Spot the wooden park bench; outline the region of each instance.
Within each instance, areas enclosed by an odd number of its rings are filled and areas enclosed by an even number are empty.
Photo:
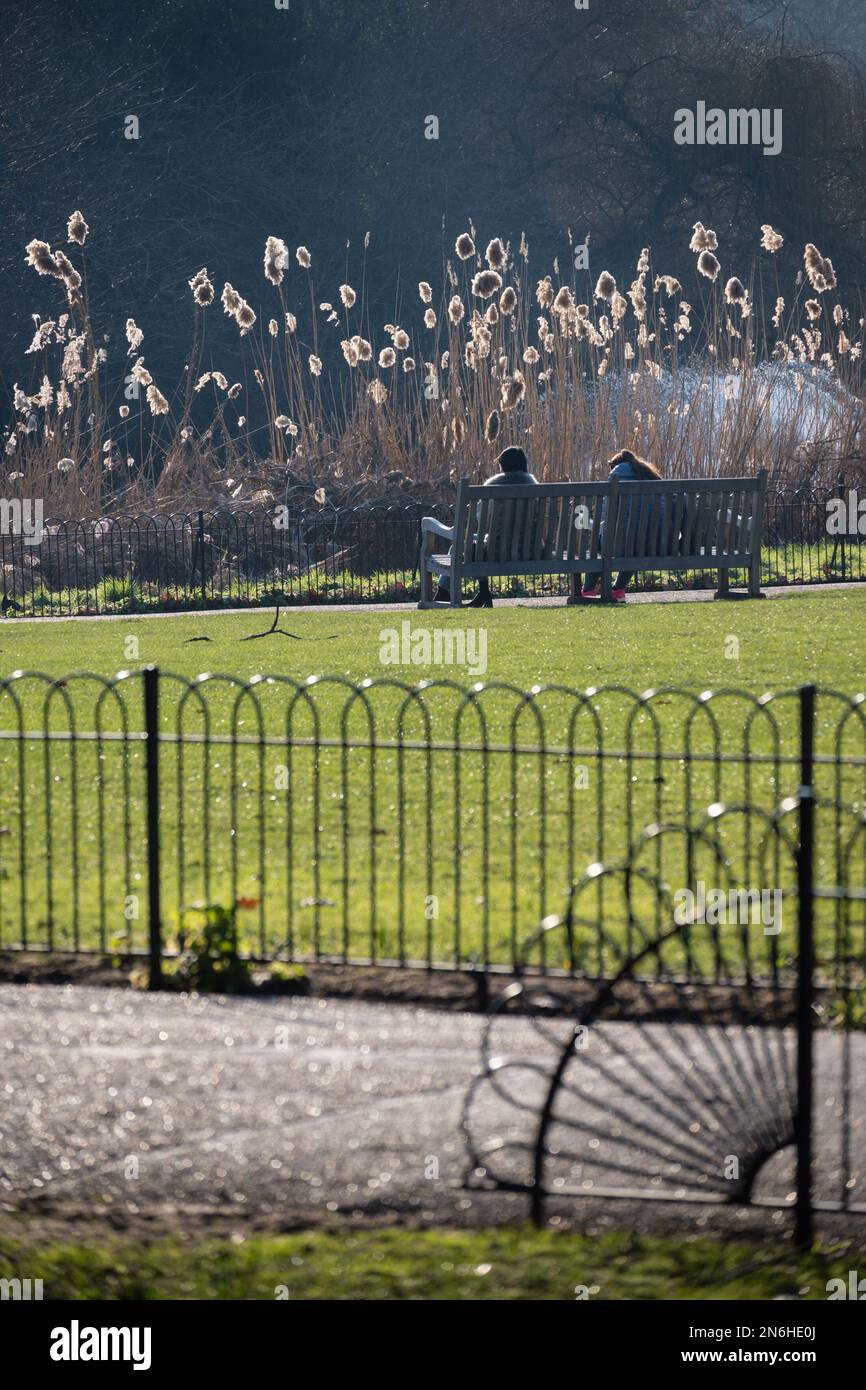
[[[760,560],[767,473],[763,468],[756,477],[700,480],[579,482],[487,487],[459,481],[452,527],[432,518],[423,518],[420,562],[421,608],[432,607],[432,578],[449,574],[451,607],[461,605],[463,581],[495,576],[572,575],[571,603],[581,603],[582,575],[601,580],[601,600],[610,600],[614,575],[621,570],[718,570],[717,597],[729,597],[729,570],[748,570],[748,596],[760,597]],[[437,538],[449,542],[449,553],[435,553]]]

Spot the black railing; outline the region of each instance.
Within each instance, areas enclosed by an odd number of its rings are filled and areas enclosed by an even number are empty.
[[[772,812],[752,814],[750,832],[760,843],[761,874],[764,879],[788,864],[794,881],[791,953],[785,967],[760,980],[748,966],[748,939],[755,923],[743,898],[744,865],[733,860],[718,830],[750,807],[714,803],[705,815],[680,825],[651,825],[613,862],[593,865],[573,887],[562,915],[548,917],[525,941],[517,974],[526,977],[533,962],[556,949],[574,959],[584,936],[603,943],[605,978],[585,980],[580,991],[523,980],[501,994],[484,1029],[480,1066],[465,1098],[462,1122],[468,1153],[467,1186],[525,1194],[536,1224],[578,1196],[794,1208],[794,1237],[803,1248],[811,1245],[815,1210],[866,1214],[857,1057],[862,1053],[866,983],[863,936],[866,913],[866,819],[861,801],[850,807],[822,786],[826,755],[816,751],[820,703],[814,685],[799,690],[799,788]],[[695,866],[709,849],[724,906],[722,917],[684,905],[661,867],[642,852],[671,836],[682,851],[681,875],[695,888]],[[607,880],[625,893],[629,932],[615,929],[616,915],[585,911],[584,890]],[[830,830],[838,847],[833,884],[827,882],[822,838]],[[830,923],[823,909],[832,904],[832,956],[820,939]],[[814,1103],[819,1085],[824,1107],[816,1133]],[[515,1034],[514,1014],[527,1020],[524,1039]],[[653,907],[663,905],[661,931]],[[832,743],[837,755],[842,717]]]
[[[548,950],[576,951],[581,934],[603,932],[609,976],[568,992],[554,982],[523,979],[501,994],[483,1028],[480,1065],[464,1101],[463,1128],[468,1153],[467,1186],[526,1195],[531,1216],[538,1224],[579,1197],[708,1204],[752,1204],[795,1211],[795,1239],[810,1246],[815,1210],[866,1214],[866,1190],[858,1060],[862,1056],[864,980],[860,947],[845,930],[831,984],[818,963],[817,907],[823,893],[814,874],[816,791],[810,779],[764,826],[796,863],[798,891],[793,924],[795,949],[790,971],[769,981],[742,978],[736,932],[726,941],[710,920],[676,920],[670,886],[643,866],[634,846],[616,866],[598,866],[601,877],[640,879],[667,907],[667,925],[660,935],[633,893],[632,941],[580,913],[579,890],[560,917],[550,919],[525,943],[523,975],[545,937]],[[832,890],[846,920],[866,906],[862,888]],[[702,842],[731,812],[719,807],[687,833],[696,848]],[[809,774],[810,689],[803,691],[803,773]],[[669,957],[692,960],[688,980],[661,966]],[[821,1123],[814,1126],[814,1095],[821,1096]],[[858,853],[866,852],[861,813]]]
[[[63,615],[251,605],[387,602],[415,601],[419,596],[418,564],[421,516],[451,517],[448,505],[414,502],[336,510],[325,507],[293,512],[202,511],[178,516],[119,516],[108,519],[47,522],[41,543],[29,546],[20,535],[0,534],[4,612],[25,615]],[[828,531],[828,503],[848,491],[841,483],[830,496],[792,492],[767,498],[760,582],[766,586],[866,579],[866,537],[852,530],[834,535]],[[496,592],[517,595],[566,594],[567,582],[554,576],[500,581]],[[683,587],[711,585],[711,571],[671,576],[650,572],[638,576],[637,587],[653,589],[670,582]],[[734,573],[732,584],[745,584],[746,576]]]
[[[810,1243],[813,1211],[864,1212],[862,1091],[857,1080],[866,1012],[866,699],[808,686],[758,698],[741,691],[520,689],[437,680],[411,687],[397,680],[183,677],[149,668],[112,677],[18,673],[0,682],[0,949],[140,955],[155,989],[177,964],[188,914],[201,908],[231,929],[230,960],[358,962],[472,971],[478,983],[505,972],[485,1025],[481,1062],[463,1106],[469,1185],[524,1194],[536,1222],[581,1196],[763,1205],[796,1211],[796,1237]],[[813,1092],[828,1102],[813,1128]]]
[[[197,904],[218,908],[231,923],[237,949],[253,960],[355,962],[608,979],[626,956],[666,937],[676,892],[698,894],[673,940],[641,960],[658,978],[728,981],[783,983],[795,967],[799,864],[796,813],[805,776],[815,788],[813,889],[817,972],[828,977],[866,965],[866,698],[804,688],[759,698],[729,689],[702,695],[669,687],[639,695],[615,686],[584,693],[558,686],[524,691],[498,682],[466,688],[446,678],[414,686],[383,678],[356,685],[342,678],[204,676],[196,679],[150,670],[116,676],[17,674],[0,683],[0,948],[150,954],[153,981],[182,939],[184,914]],[[744,923],[700,915],[710,893],[752,893]],[[550,920],[580,923],[580,931],[537,932]]]

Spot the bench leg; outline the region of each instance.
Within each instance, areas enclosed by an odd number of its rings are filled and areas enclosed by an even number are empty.
[[[453,608],[462,606],[462,580],[460,575],[452,572],[450,584],[450,606]]]
[[[570,590],[567,602],[567,606],[576,605],[582,603],[582,574],[578,572],[570,575]]]
[[[419,563],[420,593],[418,608],[423,609],[432,606],[432,574],[427,564],[427,549],[422,546]]]
[[[756,594],[752,592],[751,579],[748,594],[729,590],[729,569],[719,570],[719,576],[717,588],[713,598],[730,601],[742,601],[749,597],[766,597],[758,590]]]
[[[612,573],[609,565],[605,564],[602,574],[601,581],[601,600],[605,602],[613,602],[612,595]]]

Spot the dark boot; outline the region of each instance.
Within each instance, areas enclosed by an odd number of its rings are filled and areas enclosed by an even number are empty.
[[[475,608],[493,608],[493,603],[488,580],[483,578],[479,582],[479,589],[477,595],[464,606]]]
[[[433,598],[433,603],[450,603],[450,591],[439,584]]]

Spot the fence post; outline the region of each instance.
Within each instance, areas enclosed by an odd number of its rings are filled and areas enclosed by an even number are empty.
[[[801,773],[799,793],[799,827],[797,857],[798,905],[797,1074],[796,1158],[796,1205],[795,1240],[799,1246],[810,1246],[812,1241],[813,1038],[814,938],[814,751],[815,685],[805,685],[800,688],[800,741]]]
[[[846,545],[847,523],[846,527],[842,532],[840,539],[841,543],[841,572],[843,583],[846,579]],[[838,480],[839,497],[847,503],[845,479],[843,474],[840,474]]]
[[[206,606],[207,597],[206,592],[205,558],[204,545],[204,514],[201,508],[198,512],[198,542],[200,575],[203,606]]]
[[[146,806],[147,826],[149,955],[149,990],[158,990],[162,984],[162,955],[160,887],[159,798],[159,718],[158,695],[159,669],[152,664],[143,669],[144,699],[147,802]]]

